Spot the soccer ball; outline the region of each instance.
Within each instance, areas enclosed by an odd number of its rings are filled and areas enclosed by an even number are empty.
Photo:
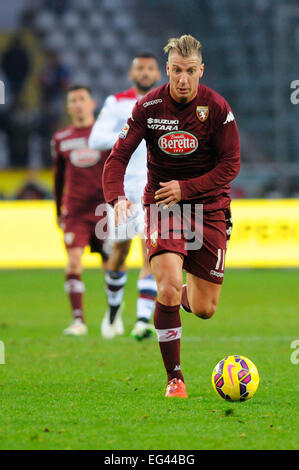
[[[214,369],[212,375],[212,384],[216,393],[224,399],[230,401],[244,401],[253,397],[259,385],[259,374],[255,365],[247,358],[243,356],[232,355],[226,357],[219,362]]]

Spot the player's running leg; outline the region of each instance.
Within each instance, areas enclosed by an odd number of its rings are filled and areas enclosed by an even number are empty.
[[[221,289],[221,284],[217,284],[207,281],[187,272],[187,284],[183,286],[181,304],[184,309],[185,310],[193,313],[200,318],[205,319],[211,318],[215,313],[219,300]]]
[[[111,339],[115,337],[115,335],[120,335],[124,333],[124,329],[122,319],[122,305],[125,285],[127,280],[127,271],[124,263],[129,251],[131,243],[131,239],[127,241],[119,242],[114,243],[113,250],[111,255],[107,263],[107,267],[105,276],[108,307],[101,325],[101,333],[104,338]]]
[[[143,266],[140,273],[137,285],[139,295],[137,300],[136,319],[136,323],[130,335],[139,341],[152,336],[155,330],[154,327],[150,322],[155,306],[155,301],[157,293],[157,285],[148,260],[148,256],[146,248],[145,240],[141,238],[143,258]]]
[[[66,270],[65,290],[69,297],[72,310],[73,320],[70,326],[64,330],[64,334],[69,335],[76,336],[87,335],[88,329],[84,321],[83,302],[83,294],[85,290],[85,286],[81,279],[82,269],[82,265],[81,260],[83,252],[83,248],[79,247],[75,247],[67,249],[68,258],[68,262]]]
[[[204,238],[202,248],[196,252],[193,252],[187,261],[186,272],[187,270],[187,284],[183,286],[181,304],[183,309],[193,313],[200,318],[205,319],[211,318],[215,314],[219,299],[224,276],[226,251],[232,229],[232,220],[230,210],[217,211],[213,214],[205,214],[203,220],[204,225],[203,228]]]
[[[187,397],[186,389],[180,363],[180,340],[182,331],[180,315],[180,307],[182,292],[182,277],[183,260],[182,256],[176,253],[169,252],[165,252],[151,258],[151,266],[156,279],[158,290],[157,298],[154,316],[154,322],[158,338],[160,349],[167,375],[168,383],[166,391],[166,396],[170,397],[174,396],[183,397]]]

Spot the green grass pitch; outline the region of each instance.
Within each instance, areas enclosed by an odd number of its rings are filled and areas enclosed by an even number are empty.
[[[69,306],[63,290],[64,275],[62,270],[37,270],[33,271],[0,271],[1,296],[0,307],[0,339],[5,343],[6,365],[0,365],[0,449],[157,449],[161,450],[230,449],[297,449],[299,445],[298,430],[298,380],[299,366],[291,363],[291,342],[298,338],[299,270],[277,270],[227,271],[217,313],[210,321],[202,321],[183,311],[182,366],[189,395],[187,400],[164,398],[166,379],[156,339],[138,343],[129,337],[135,314],[137,271],[130,271],[125,296],[125,336],[111,341],[102,340],[99,333],[100,320],[105,310],[104,280],[102,273],[95,270],[86,271],[83,277],[86,284],[85,307],[90,336],[83,338],[63,337],[62,331],[70,321]],[[259,389],[253,399],[243,403],[228,403],[216,395],[211,384],[212,369],[220,359],[229,354],[240,354],[249,357],[258,367],[261,379]]]

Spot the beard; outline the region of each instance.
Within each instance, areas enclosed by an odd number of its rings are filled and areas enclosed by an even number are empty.
[[[188,98],[186,97],[180,97],[179,99],[179,103],[182,104],[188,103],[187,102]]]
[[[139,82],[135,80],[134,82],[137,88],[141,91],[146,93],[150,91],[154,86],[156,82],[155,81],[148,85],[145,85],[140,82]]]

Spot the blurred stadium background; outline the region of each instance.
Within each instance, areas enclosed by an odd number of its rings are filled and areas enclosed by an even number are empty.
[[[292,82],[299,79],[298,57],[299,51],[299,8],[297,0],[241,0],[196,0],[79,0],[11,0],[0,4],[0,79],[5,83],[5,103],[0,105],[0,199],[0,209],[3,228],[0,235],[1,267],[63,266],[65,260],[59,233],[55,226],[54,207],[51,201],[27,202],[34,200],[52,200],[52,179],[49,143],[52,133],[68,122],[64,110],[64,92],[69,83],[78,82],[91,85],[100,110],[106,96],[131,86],[126,76],[130,62],[136,52],[151,51],[158,55],[163,72],[165,59],[161,50],[168,38],[186,33],[195,35],[203,43],[203,54],[206,70],[203,82],[225,96],[231,105],[238,122],[241,139],[243,163],[241,173],[232,185],[232,197],[239,200],[233,206],[235,218],[235,232],[232,238],[233,249],[228,260],[230,266],[299,266],[299,181],[299,146],[298,117],[299,105],[291,102]],[[138,266],[139,257],[130,257],[130,265]],[[87,265],[94,265],[92,259],[87,257]],[[166,80],[165,72],[161,81]]]

